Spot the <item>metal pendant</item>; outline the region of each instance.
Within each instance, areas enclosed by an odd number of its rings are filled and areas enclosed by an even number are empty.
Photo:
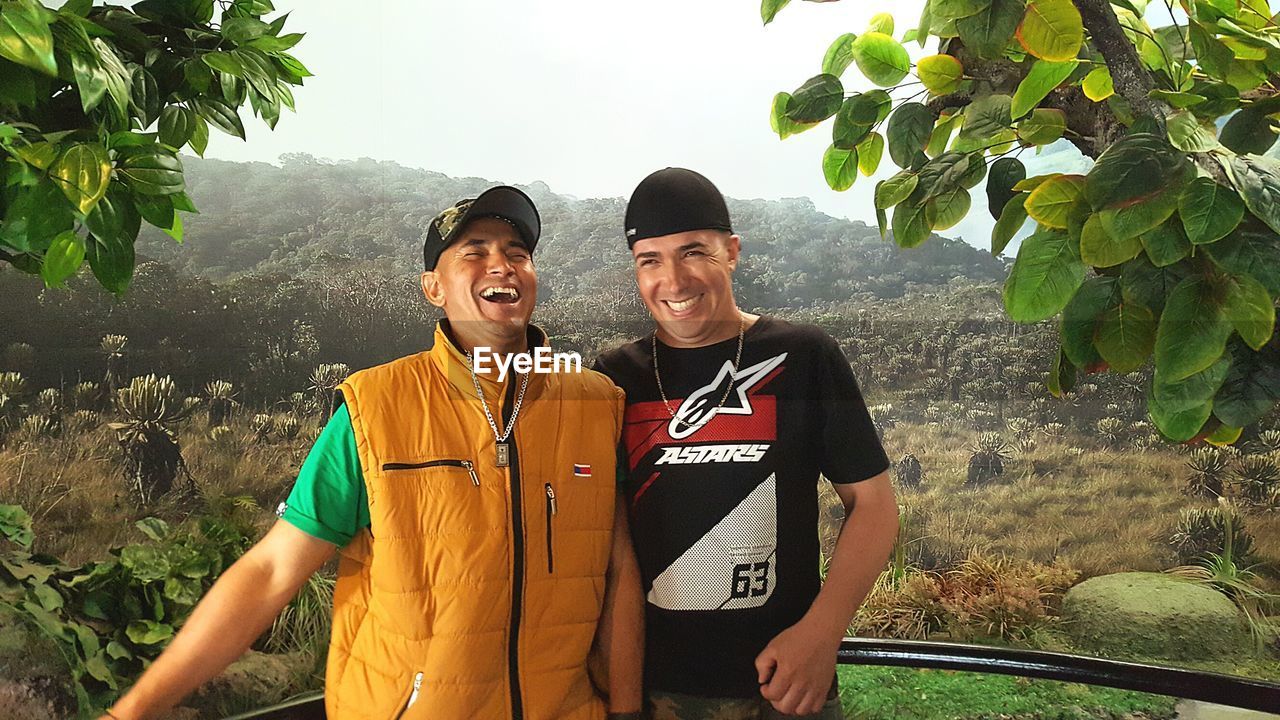
[[[510,447],[508,443],[504,442],[500,442],[496,444],[496,466],[502,468],[509,467],[510,463]]]

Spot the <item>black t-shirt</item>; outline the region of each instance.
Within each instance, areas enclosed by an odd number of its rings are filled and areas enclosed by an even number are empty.
[[[676,349],[658,342],[660,377],[670,405],[664,407],[655,378],[650,336],[605,353],[595,366],[626,391],[627,403],[620,454],[625,454],[627,477],[623,484],[646,595],[646,684],[652,689],[709,697],[754,697],[760,692],[753,660],[775,635],[801,619],[820,589],[817,487],[819,471],[834,483],[854,483],[882,473],[889,466],[849,364],[835,341],[817,328],[763,316],[746,331],[739,371],[732,373],[738,338],[699,348]],[[722,407],[716,409],[733,374],[733,387]],[[695,427],[679,424],[671,417],[672,410]]]

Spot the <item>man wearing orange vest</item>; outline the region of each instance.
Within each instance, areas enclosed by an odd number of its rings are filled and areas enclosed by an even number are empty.
[[[615,498],[615,448],[622,420],[623,392],[594,371],[536,373],[512,360],[546,345],[546,335],[529,323],[537,292],[533,258],[541,223],[531,199],[515,188],[500,186],[450,207],[430,222],[424,247],[423,293],[444,312],[432,349],[353,374],[339,389],[340,406],[317,440],[274,527],[218,580],[162,655],[107,715],[118,720],[157,718],[243,653],[334,550],[340,554],[325,694],[329,720],[588,720],[639,717],[643,603],[625,515]],[[602,665],[608,708],[587,673],[588,656],[595,644]],[[474,360],[487,350],[498,360],[487,374]]]

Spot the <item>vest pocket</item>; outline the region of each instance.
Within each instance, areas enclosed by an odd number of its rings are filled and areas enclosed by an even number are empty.
[[[545,482],[546,506],[546,525],[547,547],[547,566],[549,574],[554,572],[554,551],[553,532],[554,518],[558,512],[558,504],[553,485],[549,482]]]
[[[418,700],[423,679],[424,673],[418,672],[414,677],[410,692],[407,698],[402,704],[399,710],[396,714],[394,720],[400,720],[410,707]]]
[[[411,470],[438,467],[448,467],[464,469],[468,472],[473,485],[478,487],[480,483],[472,462],[468,460],[450,459],[442,459],[416,463],[385,463],[381,466],[383,471],[405,470]]]

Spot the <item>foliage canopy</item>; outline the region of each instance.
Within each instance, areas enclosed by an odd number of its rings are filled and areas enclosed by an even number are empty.
[[[1154,361],[1147,407],[1163,435],[1180,442],[1202,437],[1217,443],[1232,443],[1280,400],[1280,345],[1274,337],[1275,300],[1280,291],[1280,159],[1266,155],[1280,133],[1280,27],[1263,0],[1164,0],[927,0],[916,28],[894,40],[892,16],[877,14],[863,33],[837,36],[822,59],[821,73],[772,101],[771,125],[782,139],[832,119],[832,144],[821,164],[829,185],[840,190],[878,168],[883,145],[900,172],[876,185],[875,206],[881,232],[903,247],[913,247],[967,215],[973,190],[984,181],[994,225],[990,251],[998,255],[1029,221],[1036,227],[1021,243],[1004,289],[1004,305],[1012,320],[1029,323],[1060,317],[1061,349],[1047,382],[1056,395],[1072,387],[1079,372],[1130,372]],[[1094,161],[1088,173],[1029,176],[1019,154],[1063,140]],[[879,89],[847,93],[841,78],[852,64]],[[925,46],[934,37],[938,51],[911,64],[904,42]],[[761,18],[769,23],[787,1],[763,0]],[[1155,4],[1170,24],[1154,28],[1146,19]]]
[[[210,126],[243,139],[246,132],[238,111],[245,102],[273,129],[283,107],[294,109],[292,89],[311,73],[287,51],[304,37],[299,33],[282,34],[287,14],[267,23],[262,16],[275,11],[270,0],[207,0],[143,0],[127,7],[70,0],[55,12],[34,0],[0,0],[0,259],[26,272],[40,275],[48,286],[59,286],[87,261],[99,282],[116,295],[126,291],[135,265],[134,245],[143,219],[182,242],[182,213],[197,212],[188,195],[178,151],[185,146],[202,156],[208,142]]]

